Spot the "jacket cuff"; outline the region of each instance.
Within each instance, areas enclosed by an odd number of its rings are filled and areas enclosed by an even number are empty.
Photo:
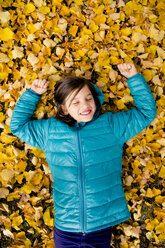
[[[31,89],[30,87],[28,90],[29,91],[34,94],[41,96],[41,94],[39,94]]]

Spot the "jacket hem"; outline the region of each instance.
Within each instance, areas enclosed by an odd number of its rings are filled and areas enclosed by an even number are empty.
[[[99,231],[106,228],[114,226],[123,222],[127,220],[132,216],[129,215],[119,220],[112,222],[106,224],[100,227],[92,228],[93,229],[89,229],[84,233],[91,233],[89,232]],[[81,233],[79,232],[83,233],[83,231],[79,229],[70,228],[62,226],[62,227],[56,223],[53,225],[56,227],[60,230],[70,232],[76,232],[74,233],[78,232]]]

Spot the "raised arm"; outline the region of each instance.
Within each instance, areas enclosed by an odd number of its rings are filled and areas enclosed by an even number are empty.
[[[124,68],[121,72],[124,76],[128,77],[127,80],[128,86],[133,97],[134,102],[136,106],[132,109],[127,111],[122,111],[117,113],[113,113],[109,114],[109,121],[115,135],[122,143],[126,142],[128,140],[133,137],[140,132],[150,124],[154,119],[157,113],[157,109],[155,100],[151,91],[143,75],[138,73],[129,74],[129,70],[125,71],[125,75],[124,72]],[[134,65],[130,63],[133,68]]]
[[[40,149],[44,149],[45,145],[45,139],[47,130],[48,120],[43,119],[37,120],[32,120],[32,116],[41,97],[41,96],[45,91],[48,85],[49,84],[45,82],[45,88],[41,91],[41,87],[37,87],[36,84],[39,81],[35,80],[34,79],[31,89],[26,90],[19,99],[14,109],[11,120],[10,124],[10,128],[11,132],[25,142],[31,145]]]

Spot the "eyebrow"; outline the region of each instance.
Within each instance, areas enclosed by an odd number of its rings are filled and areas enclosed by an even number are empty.
[[[73,97],[70,102],[69,107],[71,105],[72,101],[78,99],[75,97]],[[87,96],[92,95],[90,92]]]

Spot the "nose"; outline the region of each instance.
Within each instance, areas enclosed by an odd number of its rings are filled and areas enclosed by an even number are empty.
[[[89,107],[90,105],[88,101],[84,100],[82,103],[82,105],[81,105],[83,109],[85,109]]]

